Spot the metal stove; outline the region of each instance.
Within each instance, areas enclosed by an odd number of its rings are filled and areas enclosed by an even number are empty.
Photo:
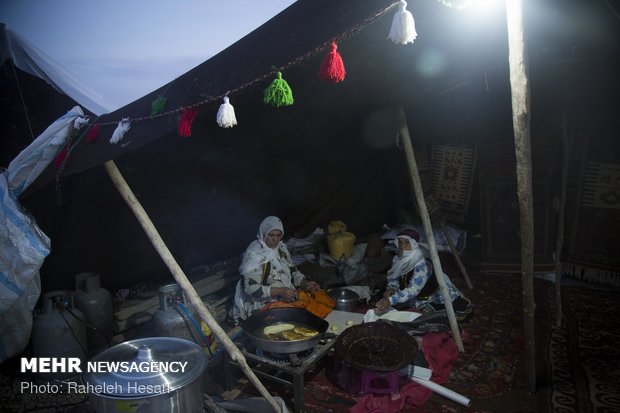
[[[294,400],[295,412],[304,412],[304,374],[309,370],[320,360],[327,354],[333,353],[332,348],[336,342],[336,335],[332,333],[325,333],[324,337],[317,345],[310,349],[297,353],[275,353],[267,352],[259,348],[254,347],[249,340],[243,340],[236,343],[250,367],[258,377],[280,384],[292,387],[294,391]],[[229,358],[227,365],[241,368],[237,363]]]
[[[260,348],[256,348],[255,352],[258,357],[265,359],[265,361],[276,363],[283,365],[300,366],[302,362],[311,357],[314,352],[314,348],[309,349],[301,352],[295,353],[279,353],[269,352],[264,350]]]

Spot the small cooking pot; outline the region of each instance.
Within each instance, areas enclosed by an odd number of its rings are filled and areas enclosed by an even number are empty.
[[[354,312],[357,308],[358,303],[360,299],[359,295],[355,292],[345,287],[341,287],[328,290],[328,294],[336,301],[336,305],[335,309],[341,311]]]
[[[134,412],[155,413],[203,413],[203,374],[208,362],[203,349],[196,344],[187,340],[169,337],[154,337],[128,341],[112,347],[94,357],[92,361],[107,366],[113,364],[126,366],[110,372],[106,366],[101,372],[85,372],[82,379],[93,390],[90,395],[90,407],[96,413]]]

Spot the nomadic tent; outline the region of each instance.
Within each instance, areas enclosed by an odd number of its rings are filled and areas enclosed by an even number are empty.
[[[398,222],[397,209],[414,209],[403,157],[397,145],[396,107],[405,107],[415,149],[423,150],[436,143],[456,143],[484,147],[484,175],[480,177],[480,203],[465,219],[474,230],[489,228],[488,235],[503,236],[504,253],[519,246],[504,240],[518,239],[514,210],[507,195],[514,194],[514,175],[506,175],[506,181],[492,180],[506,170],[514,170],[514,159],[506,155],[503,144],[513,150],[506,27],[503,10],[486,20],[436,1],[410,5],[419,35],[413,45],[397,46],[386,40],[394,8],[389,0],[347,1],[299,1],[248,36],[171,83],[121,109],[93,120],[102,129],[94,142],[82,139],[74,146],[61,176],[50,167],[24,201],[58,242],[42,269],[54,283],[70,284],[73,275],[90,268],[105,274],[112,289],[140,280],[157,278],[168,274],[97,164],[114,159],[184,269],[238,255],[254,236],[257,224],[264,215],[275,214],[284,219],[286,233],[305,234],[333,219],[344,219],[356,234],[379,230],[382,224]],[[549,183],[538,202],[545,224],[537,230],[539,245],[547,248],[546,237],[553,229],[553,201],[556,158],[537,146],[559,149],[560,115],[568,111],[571,127],[604,142],[618,130],[611,120],[618,115],[618,21],[604,2],[548,1],[527,10],[526,19],[531,76],[533,137],[534,176],[539,168]],[[327,84],[317,77],[318,68],[332,40],[336,39],[348,73],[343,83]],[[274,108],[262,103],[263,91],[279,70],[291,86],[295,99],[293,106]],[[218,128],[214,115],[227,92],[240,124],[230,129]],[[178,137],[178,125],[187,107],[198,109],[189,137]],[[132,127],[118,144],[108,142],[121,119],[129,118]],[[164,111],[152,116],[152,103],[160,96],[167,98]],[[607,151],[603,164],[618,164],[618,153]],[[48,207],[58,191],[62,196],[63,207]],[[579,26],[579,32],[566,29]]]
[[[128,212],[113,193],[102,170],[93,166],[114,158],[182,265],[187,268],[236,256],[253,239],[257,224],[264,215],[273,214],[283,217],[288,235],[305,234],[335,218],[345,220],[353,232],[366,233],[398,221],[397,211],[413,209],[403,154],[396,144],[395,107],[404,106],[415,146],[423,150],[441,142],[478,145],[480,195],[474,193],[465,223],[492,241],[490,255],[510,257],[519,256],[513,200],[515,181],[505,15],[501,7],[485,21],[470,12],[430,1],[411,5],[419,35],[414,44],[399,47],[386,39],[394,9],[391,1],[325,3],[300,1],[227,49],[162,88],[118,110],[92,121],[101,125],[99,138],[90,144],[83,138],[74,148],[59,181],[63,207],[46,207],[56,200],[56,170],[50,167],[38,184],[41,190],[24,199],[44,227],[53,227],[61,242],[47,261],[56,281],[65,280],[86,268],[96,268],[112,277],[110,288],[166,273]],[[572,127],[603,140],[600,131],[613,130],[613,116],[618,110],[614,92],[617,88],[617,19],[602,4],[588,6],[576,1],[557,3],[549,1],[526,13],[532,96],[532,130],[534,173],[544,173],[536,219],[539,256],[550,258],[549,233],[553,233],[553,199],[561,115],[567,109]],[[334,85],[317,78],[318,69],[332,39],[336,39],[348,73],[344,81]],[[277,109],[262,103],[263,91],[275,76],[279,69],[293,90],[295,104]],[[231,129],[219,128],[214,119],[227,91],[240,123]],[[180,138],[177,131],[184,108],[193,105],[198,111],[190,137]],[[120,144],[108,143],[119,121],[129,117],[132,126]],[[162,114],[151,118],[151,105],[160,95],[168,99]],[[580,32],[566,31],[574,20],[587,19]]]

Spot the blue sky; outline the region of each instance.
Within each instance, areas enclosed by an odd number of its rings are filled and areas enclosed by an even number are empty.
[[[216,54],[264,23],[294,2],[293,0],[102,0],[0,0],[0,20],[64,67],[86,85],[102,96],[114,107],[123,106],[170,81]]]

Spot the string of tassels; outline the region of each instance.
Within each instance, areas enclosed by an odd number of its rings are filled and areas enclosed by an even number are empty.
[[[282,75],[282,71],[305,60],[318,53],[325,51],[326,46],[330,49],[322,59],[318,74],[321,79],[327,82],[334,83],[342,82],[346,76],[346,71],[342,57],[338,50],[337,42],[350,37],[398,6],[397,10],[393,17],[388,39],[397,44],[403,44],[413,43],[417,36],[413,15],[407,9],[407,4],[406,0],[401,0],[397,3],[390,5],[378,11],[353,28],[332,39],[328,46],[324,43],[313,50],[276,68],[272,67],[272,73],[276,73],[276,78],[264,89],[263,98],[264,103],[275,107],[288,106],[294,103],[292,89]],[[211,96],[204,100],[192,104],[190,108],[179,107],[171,110],[166,110],[167,101],[164,90],[151,104],[150,116],[136,117],[130,123],[129,118],[123,118],[118,124],[109,142],[115,144],[121,141],[130,128],[132,122],[147,120],[157,117],[177,114],[182,112],[178,130],[180,136],[187,137],[192,135],[192,125],[197,115],[198,106],[211,102],[215,99],[223,98],[223,102],[217,111],[216,120],[219,126],[223,128],[230,128],[237,125],[235,109],[230,103],[229,92],[224,96]],[[94,142],[101,133],[101,127],[115,125],[114,121],[109,122],[93,123],[85,135],[87,142]],[[265,74],[231,90],[233,94],[249,87],[259,82],[265,81],[272,74]],[[60,160],[64,155],[58,154]],[[447,4],[447,0],[439,0]]]

